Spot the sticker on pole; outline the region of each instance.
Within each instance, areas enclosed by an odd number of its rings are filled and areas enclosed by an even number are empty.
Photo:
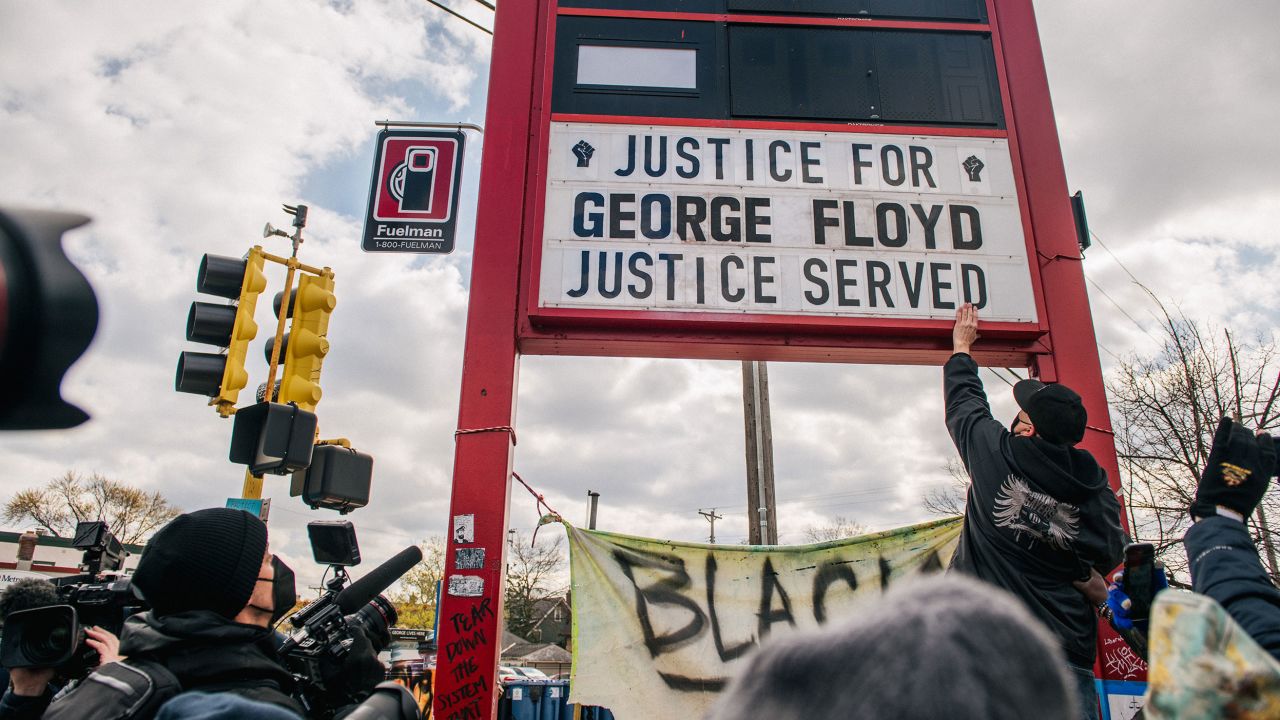
[[[407,252],[447,254],[453,251],[463,152],[465,139],[461,132],[444,132],[418,129],[406,130],[383,129],[378,136],[368,207],[366,213],[362,249],[369,252]]]

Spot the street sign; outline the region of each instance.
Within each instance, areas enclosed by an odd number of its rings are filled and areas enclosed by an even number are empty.
[[[237,509],[246,511],[258,517],[264,522],[268,521],[271,499],[228,498],[226,502],[226,507],[232,509]]]
[[[453,250],[464,144],[463,133],[415,129],[397,130],[383,129],[378,135],[362,244],[362,249],[369,252],[405,252],[447,254]]]

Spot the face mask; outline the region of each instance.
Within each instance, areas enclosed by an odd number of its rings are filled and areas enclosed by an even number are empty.
[[[261,611],[271,613],[271,623],[275,624],[289,612],[297,602],[294,572],[277,556],[273,555],[271,561],[273,571],[272,587],[273,609],[269,611],[265,608],[254,605],[249,606]],[[258,580],[266,580],[264,577]]]

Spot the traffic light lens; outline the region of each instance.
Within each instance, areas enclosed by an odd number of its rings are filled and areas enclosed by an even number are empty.
[[[226,347],[231,339],[237,313],[237,307],[233,305],[223,305],[199,302],[192,302],[187,322],[186,337],[188,341]]]
[[[197,277],[197,292],[235,300],[240,297],[246,269],[246,259],[206,254],[202,258]]]
[[[175,378],[175,389],[180,392],[184,392],[212,397],[218,395],[223,378],[226,362],[226,355],[185,351],[180,355]]]

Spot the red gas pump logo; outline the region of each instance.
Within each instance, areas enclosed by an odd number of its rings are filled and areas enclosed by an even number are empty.
[[[443,222],[449,220],[456,181],[454,169],[458,143],[452,138],[394,136],[385,138],[374,205],[374,218],[381,221],[408,220]]]

